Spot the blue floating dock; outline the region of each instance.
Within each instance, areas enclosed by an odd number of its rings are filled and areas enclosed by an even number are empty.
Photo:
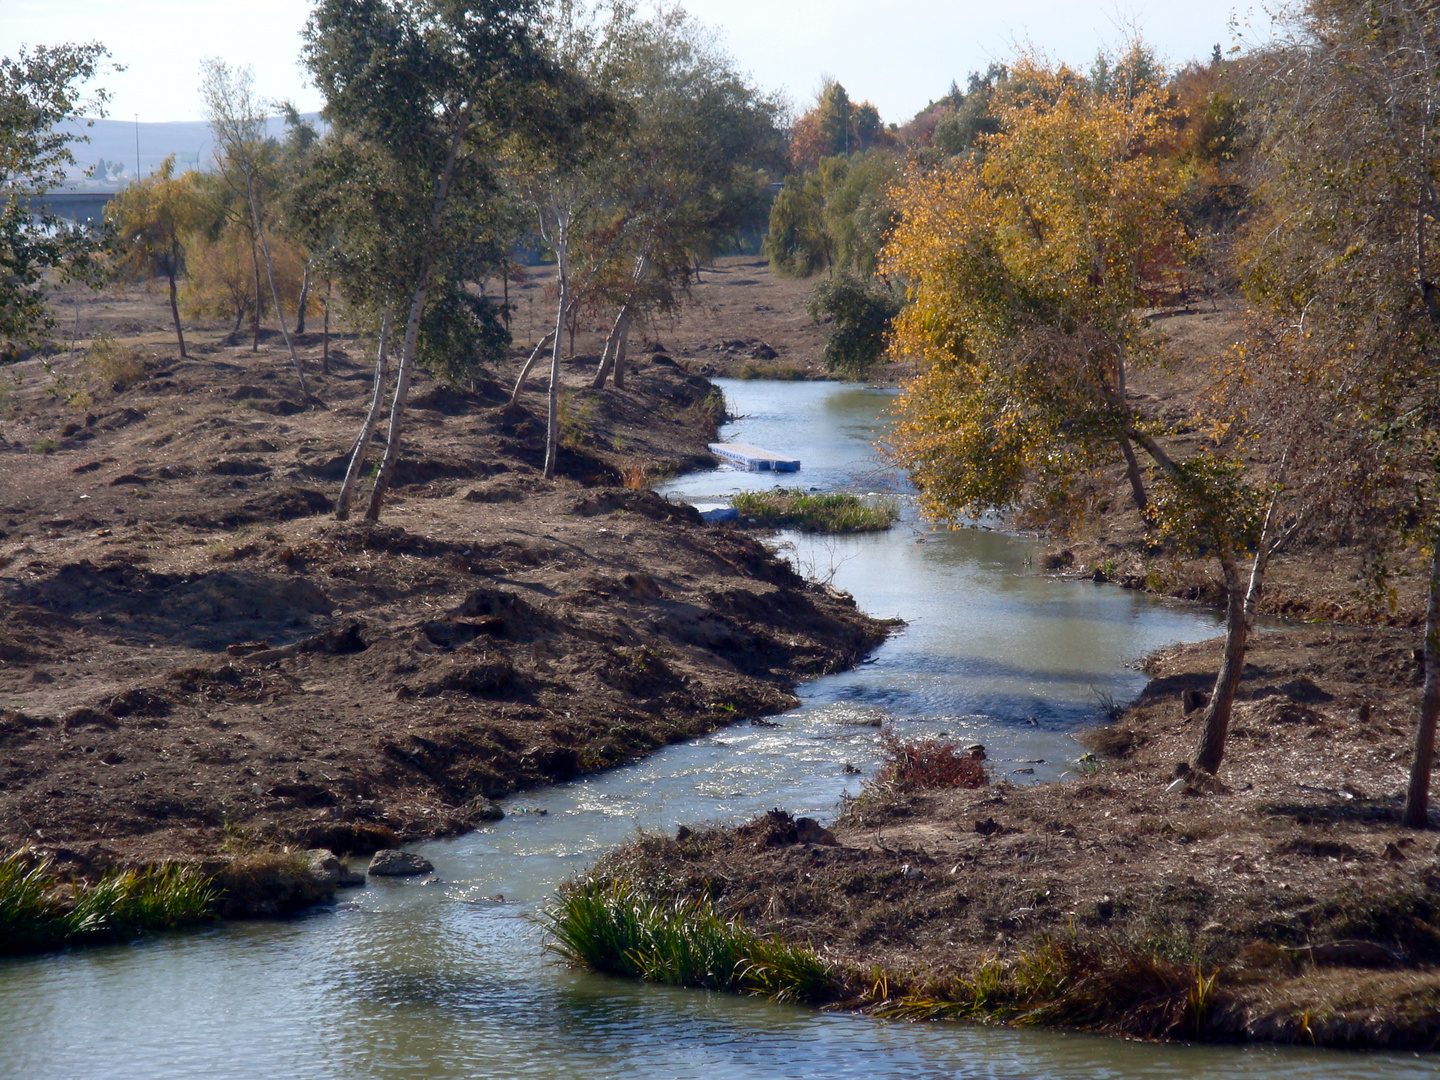
[[[732,522],[738,520],[739,516],[738,510],[732,507],[724,507],[705,511],[701,511],[701,517],[706,523],[713,524]]]
[[[787,459],[770,451],[746,444],[732,443],[709,443],[709,450],[717,456],[731,463],[753,471],[794,472],[800,470],[800,461],[795,459]]]

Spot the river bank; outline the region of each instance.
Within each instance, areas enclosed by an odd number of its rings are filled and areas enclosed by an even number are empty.
[[[1314,630],[1259,636],[1246,667],[1228,760],[1218,785],[1197,786],[1176,775],[1197,734],[1182,697],[1207,686],[1219,653],[1215,642],[1166,649],[1149,660],[1152,682],[1120,719],[1085,734],[1096,756],[1067,782],[1018,787],[1001,779],[971,791],[873,783],[843,806],[823,843],[807,843],[764,820],[730,829],[688,827],[675,839],[647,837],[603,858],[593,873],[604,882],[640,883],[660,899],[709,897],[723,917],[741,917],[751,930],[813,945],[842,977],[836,1006],[912,1018],[952,1017],[1053,1025],[1144,1037],[1269,1041],[1342,1047],[1434,1050],[1440,1037],[1440,855],[1435,833],[1400,829],[1398,815],[1418,684],[1410,634],[1379,630]]]
[[[543,393],[530,389],[511,407],[505,387],[485,377],[464,392],[418,381],[395,488],[379,526],[335,522],[329,512],[369,390],[370,364],[335,348],[332,375],[313,375],[323,408],[306,407],[274,342],[257,352],[198,335],[188,362],[156,346],[135,346],[138,378],[105,386],[75,357],[16,365],[3,432],[6,473],[0,484],[0,587],[7,601],[0,619],[0,850],[26,849],[65,873],[92,877],[109,868],[291,848],[357,853],[466,830],[496,817],[495,798],[616,766],[676,741],[793,706],[796,681],[854,663],[887,632],[843,595],[808,583],[745,534],[705,527],[695,511],[622,483],[703,465],[724,406],[711,385],[663,356],[641,355],[625,390],[589,391],[590,359],[567,364],[561,477],[543,479]],[[320,342],[311,334],[302,355],[316,368]]]

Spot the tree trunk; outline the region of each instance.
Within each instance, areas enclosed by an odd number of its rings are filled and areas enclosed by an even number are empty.
[[[306,311],[310,286],[310,263],[307,259],[303,272],[295,332],[296,336],[301,338],[305,333]]]
[[[387,433],[387,444],[365,516],[366,521],[376,522],[398,460],[403,415],[406,404],[420,322],[428,290],[428,283],[433,263],[428,254],[423,260],[418,284],[412,298]]]
[[[1432,538],[1433,550],[1423,652],[1425,678],[1412,762],[1401,824],[1411,828],[1423,828],[1427,825],[1429,791],[1435,751],[1437,720],[1440,715],[1440,528]]]
[[[569,357],[573,360],[576,354],[575,347],[575,339],[577,330],[578,318],[578,305],[575,310],[571,313],[569,328]],[[564,306],[562,302],[562,310]]]
[[[1221,561],[1227,589],[1226,632],[1221,664],[1212,692],[1211,700],[1204,716],[1204,726],[1196,754],[1195,767],[1214,775],[1223,759],[1235,694],[1241,677],[1249,628],[1244,595],[1241,590],[1238,569],[1233,556],[1224,556]]]
[[[245,313],[245,303],[242,301],[237,304],[236,323],[232,329],[231,336],[233,338],[237,336],[242,325]]]
[[[252,313],[252,353],[258,352],[258,342],[259,338],[262,294],[262,290],[258,251],[253,234],[251,247],[254,281],[254,305]]]
[[[326,294],[323,304],[322,345],[322,373],[330,375],[330,302],[332,283],[331,279],[327,276],[326,287]]]
[[[308,387],[301,363],[296,352],[287,328],[279,298],[273,271],[273,264],[264,234],[257,201],[254,191],[251,172],[248,166],[244,169],[248,197],[255,229],[264,258],[270,291],[276,310],[276,315],[289,355],[303,394],[308,399],[313,397]]]
[[[1122,435],[1120,441],[1120,447],[1126,463],[1126,474],[1131,487],[1132,497],[1137,509],[1142,513],[1142,519],[1148,504],[1148,498],[1144,487],[1143,478],[1136,455],[1129,439]]]
[[[625,316],[626,307],[622,305],[620,311],[617,315],[603,347],[598,369],[591,385],[591,389],[602,389],[614,364],[615,351],[618,345],[621,323]]]
[[[556,248],[560,287],[560,295],[552,354],[550,377],[547,399],[547,436],[544,477],[552,480],[557,472],[559,446],[558,413],[560,373],[564,325],[569,303],[568,233],[568,223],[562,220],[557,232]],[[572,321],[572,347],[573,351],[573,325]]]
[[[631,320],[628,314],[622,314],[623,319],[614,359],[614,372],[613,381],[616,388],[624,388],[625,364],[628,351],[628,340],[631,327]]]
[[[524,383],[541,352],[553,339],[556,331],[551,330],[538,342],[527,359],[520,372],[509,403],[514,404],[518,398]]]
[[[180,318],[178,313],[177,290],[175,276],[173,272],[167,275],[169,283],[169,301],[178,342],[181,359],[188,359]]]
[[[379,337],[372,399],[353,451],[336,505],[335,520],[344,521],[348,519],[351,503],[362,473],[366,454],[383,405],[384,386],[388,372],[388,345],[391,317],[388,306],[383,313]]]
[[[416,349],[421,318],[423,314],[434,257],[428,246],[434,244],[447,200],[462,139],[469,127],[470,113],[467,107],[457,116],[445,165],[438,180],[429,221],[429,231],[409,312],[387,435],[387,445],[365,515],[367,521],[376,522],[398,459],[401,429]]]

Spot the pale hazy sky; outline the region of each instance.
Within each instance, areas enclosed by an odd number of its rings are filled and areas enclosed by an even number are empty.
[[[1209,55],[1212,45],[1232,46],[1231,17],[1263,19],[1258,6],[1210,1],[1129,3],[1108,0],[690,0],[684,5],[697,19],[716,30],[725,47],[762,87],[785,90],[796,106],[808,103],[825,74],[840,80],[855,100],[873,100],[886,120],[902,122],[966,74],[1012,54],[1016,43],[1028,41],[1055,58],[1086,64],[1101,46],[1123,40],[1125,26],[1136,24],[1161,55],[1174,63]],[[198,70],[201,58],[216,55],[236,65],[254,65],[257,91],[267,98],[291,98],[306,112],[322,104],[299,66],[300,32],[311,6],[309,0],[0,0],[0,55],[13,55],[19,45],[101,40],[126,71],[108,73],[102,82],[112,93],[111,117],[155,121],[199,119]],[[1257,25],[1245,36],[1252,41],[1261,28]]]

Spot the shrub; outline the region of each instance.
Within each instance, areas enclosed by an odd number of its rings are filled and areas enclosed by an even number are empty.
[[[876,785],[915,790],[950,788],[978,788],[988,783],[985,769],[979,758],[965,754],[957,744],[933,738],[905,741],[889,730],[881,733],[882,764],[874,780]]]

